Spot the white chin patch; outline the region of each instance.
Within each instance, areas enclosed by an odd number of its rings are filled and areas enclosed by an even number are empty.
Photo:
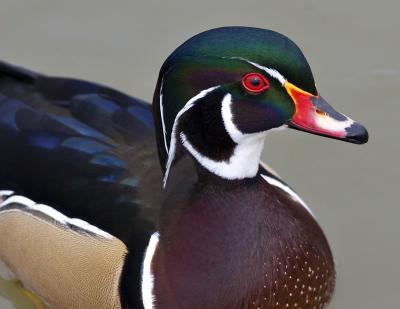
[[[231,94],[226,94],[222,101],[221,113],[225,129],[233,141],[237,144],[234,149],[233,153],[229,159],[225,161],[217,161],[203,155],[191,144],[184,132],[180,132],[180,138],[183,145],[189,152],[201,165],[212,173],[226,179],[241,179],[254,177],[258,172],[261,153],[263,148],[266,132],[262,132],[253,134],[245,134],[240,131],[233,122],[233,116],[231,110],[232,98]]]
[[[264,140],[264,136],[256,136],[252,138],[249,138],[236,146],[232,155],[228,161],[216,161],[205,156],[198,152],[189,141],[184,133],[180,132],[180,138],[183,145],[196,160],[205,168],[212,173],[226,179],[240,179],[253,177],[257,174],[259,166],[259,159],[263,148]]]

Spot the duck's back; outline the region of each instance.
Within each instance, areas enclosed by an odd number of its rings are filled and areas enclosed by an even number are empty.
[[[161,199],[161,173],[157,157],[151,111],[147,103],[100,85],[77,80],[47,77],[0,62],[0,143],[2,147],[0,154],[0,188],[4,202],[0,205],[0,256],[20,279],[27,278],[29,287],[40,295],[41,289],[54,290],[54,298],[74,284],[76,289],[87,289],[80,296],[87,299],[95,299],[88,288],[95,280],[105,280],[106,297],[114,297],[105,307],[118,304],[114,294],[124,290],[132,305],[140,305],[140,289],[130,285],[140,283],[140,270],[144,252],[150,236],[154,231],[155,219]],[[129,272],[130,282],[119,282],[121,272]],[[131,260],[130,267],[123,267],[125,259]],[[47,262],[49,277],[44,274]],[[56,283],[53,278],[64,278]],[[75,266],[67,263],[76,260]],[[83,281],[77,273],[87,278]],[[60,308],[70,306],[65,302]],[[56,260],[58,265],[48,263]],[[77,276],[75,281],[71,277]]]
[[[155,146],[153,122],[149,104],[97,84],[77,80],[46,77],[4,64],[0,63],[0,142],[3,146],[0,156],[0,189],[8,189],[43,203],[53,203],[69,216],[85,219],[108,232],[119,235],[120,225],[115,228],[109,224],[116,221],[109,218],[119,210],[136,209],[131,215],[136,215],[142,204],[154,202],[161,191],[160,177],[161,173],[157,159],[157,151]],[[101,218],[101,213],[106,214],[106,218]]]

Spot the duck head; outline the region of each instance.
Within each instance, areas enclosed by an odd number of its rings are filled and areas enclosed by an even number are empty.
[[[226,179],[238,179],[253,177],[257,174],[265,134],[274,129],[288,127],[315,134],[359,144],[367,142],[368,134],[365,128],[344,115],[334,110],[318,93],[310,67],[298,46],[285,36],[273,31],[255,28],[241,27],[225,27],[211,30],[198,34],[181,45],[170,55],[161,68],[153,103],[160,160],[165,173],[165,182],[172,163],[184,153],[189,153],[203,167],[214,174]]]

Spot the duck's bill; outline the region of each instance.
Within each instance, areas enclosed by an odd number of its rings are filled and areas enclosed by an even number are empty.
[[[316,96],[300,89],[287,81],[284,86],[294,102],[296,107],[296,111],[292,118],[288,123],[289,127],[299,130],[327,137],[342,140],[353,143],[360,144],[365,144],[368,140],[368,132],[363,126],[355,122],[346,116],[336,111],[320,96]]]

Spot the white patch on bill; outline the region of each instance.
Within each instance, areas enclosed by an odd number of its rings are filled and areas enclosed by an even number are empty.
[[[338,120],[335,119],[329,116],[323,115],[316,115],[315,120],[315,122],[318,128],[326,130],[330,132],[338,132],[342,133],[343,132],[352,125],[355,124],[353,120],[347,117],[346,116],[347,119],[342,121]]]

